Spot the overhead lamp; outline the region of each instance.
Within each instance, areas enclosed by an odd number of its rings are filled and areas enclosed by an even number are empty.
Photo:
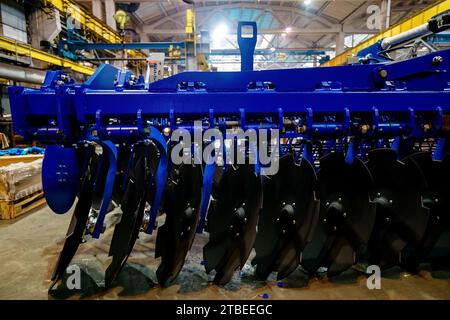
[[[219,40],[224,38],[228,33],[228,29],[227,25],[222,23],[223,24],[218,25],[214,30],[212,34],[212,39],[215,40]]]

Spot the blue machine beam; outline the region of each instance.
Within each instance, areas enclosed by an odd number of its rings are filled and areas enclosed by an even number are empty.
[[[445,228],[437,217],[448,216],[450,205],[450,144],[450,49],[398,62],[377,59],[382,41],[361,53],[359,64],[339,67],[253,71],[253,57],[256,41],[256,23],[239,23],[238,39],[241,55],[241,72],[185,72],[150,84],[126,71],[103,64],[84,84],[76,84],[61,72],[49,72],[40,90],[11,85],[9,93],[15,132],[24,136],[25,140],[51,144],[47,150],[43,177],[46,196],[52,208],[59,213],[67,211],[78,194],[78,201],[66,241],[53,277],[54,281],[60,280],[86,233],[98,238],[103,229],[103,220],[113,201],[122,209],[121,221],[116,225],[110,251],[112,262],[106,273],[106,285],[110,286],[126,262],[140,231],[148,233],[158,230],[155,257],[162,257],[158,279],[164,287],[168,278],[175,279],[183,264],[196,232],[209,231],[209,243],[203,248],[206,271],[216,270],[215,283],[224,284],[231,279],[235,270],[242,268],[254,246],[258,276],[265,278],[274,271],[284,278],[301,264],[311,275],[324,266],[329,277],[339,274],[352,266],[362,246],[369,247],[369,262],[385,268],[400,264],[415,269]],[[256,153],[255,163],[233,163],[233,157],[226,154],[229,147],[219,139],[204,137],[204,131],[211,128],[222,133],[269,128],[270,139],[255,146],[244,135],[236,149],[243,149],[245,159]],[[226,152],[222,164],[207,162],[212,158],[196,152],[203,147],[215,147]],[[267,150],[274,139],[277,143],[270,153],[271,164],[284,164],[282,169],[270,175],[259,151]],[[195,142],[183,137],[182,150],[177,154],[178,141],[172,135],[176,129],[193,134]],[[164,225],[158,226],[157,215],[166,214]],[[188,157],[181,165],[174,160],[181,154]]]

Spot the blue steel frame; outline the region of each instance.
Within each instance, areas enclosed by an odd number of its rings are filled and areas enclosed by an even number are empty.
[[[105,64],[85,83],[80,85],[68,84],[45,85],[39,90],[13,86],[9,90],[15,131],[29,140],[58,141],[75,141],[86,138],[86,132],[75,132],[72,127],[87,127],[94,122],[98,133],[108,130],[103,121],[112,118],[137,120],[138,110],[143,118],[161,126],[167,125],[173,129],[177,127],[176,117],[184,120],[204,117],[213,121],[208,126],[216,126],[221,118],[245,119],[245,125],[251,125],[252,118],[284,117],[299,116],[304,120],[314,113],[342,114],[348,110],[351,119],[353,113],[372,113],[376,109],[382,112],[408,112],[409,108],[416,112],[434,112],[440,108],[445,115],[450,109],[450,49],[406,61],[384,64],[302,69],[213,73],[185,72],[151,84],[149,89],[127,89],[120,85],[113,87],[119,70]],[[318,134],[326,130],[322,122],[309,124]],[[127,131],[128,138],[133,140],[138,133],[136,128]],[[438,66],[433,62],[438,55],[443,59]],[[120,135],[120,128],[110,127],[111,131]],[[279,127],[276,121],[272,121],[271,127]],[[44,119],[48,123],[39,123],[38,119]],[[336,122],[335,126],[344,125]]]
[[[168,162],[164,142],[170,137],[161,135],[164,129],[173,130],[180,127],[193,130],[195,120],[201,120],[204,128],[216,127],[222,130],[230,126],[239,126],[243,129],[252,128],[267,128],[280,129],[282,154],[292,148],[294,141],[326,141],[324,150],[343,150],[346,138],[354,137],[347,147],[347,160],[351,161],[356,154],[364,157],[365,141],[376,139],[376,146],[388,146],[400,151],[400,136],[422,139],[429,137],[436,140],[435,160],[441,158],[446,144],[443,123],[450,114],[450,50],[436,52],[406,61],[336,67],[258,71],[253,71],[253,54],[256,37],[256,24],[246,22],[239,25],[239,42],[242,55],[242,72],[185,72],[151,84],[148,89],[144,89],[142,79],[133,82],[129,73],[120,71],[109,65],[102,65],[84,85],[61,80],[61,72],[49,72],[41,89],[31,89],[12,85],[9,90],[15,132],[24,136],[26,140],[38,140],[45,143],[56,143],[69,146],[75,143],[88,140],[132,143],[150,138],[156,141],[163,157],[162,168],[157,177],[159,189],[156,199],[161,196],[165,181],[165,170]],[[299,156],[314,162],[315,152],[307,142],[300,149]],[[204,176],[204,191],[209,193],[213,168],[208,166]],[[241,26],[253,26],[253,38],[242,38]],[[209,196],[205,193],[202,198],[202,218],[199,229],[201,231]],[[156,212],[152,212],[151,223],[147,231],[151,232]],[[389,145],[388,139],[395,140]]]

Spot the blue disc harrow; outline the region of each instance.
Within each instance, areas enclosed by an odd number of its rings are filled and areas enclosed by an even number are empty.
[[[208,232],[209,240],[203,250],[206,272],[215,271],[214,283],[221,284],[229,282],[235,271],[243,267],[254,248],[253,263],[258,278],[265,279],[274,271],[283,279],[300,266],[312,275],[324,269],[330,277],[340,274],[360,261],[386,268],[398,265],[413,271],[423,262],[448,263],[450,243],[440,241],[450,228],[450,170],[449,145],[450,119],[450,50],[438,51],[401,61],[389,61],[381,42],[364,51],[358,64],[336,67],[253,71],[253,53],[256,41],[256,24],[244,21],[239,27],[253,28],[252,36],[237,33],[242,57],[242,72],[184,72],[150,84],[110,65],[101,65],[85,83],[75,84],[59,71],[49,71],[40,90],[11,85],[9,89],[15,131],[29,141],[37,141],[47,146],[43,166],[43,186],[48,205],[56,214],[65,214],[76,203],[68,233],[53,275],[54,282],[59,281],[85,237],[99,238],[104,231],[105,217],[117,204],[122,212],[120,223],[115,224],[109,254],[113,258],[105,273],[105,286],[110,287],[125,264],[140,233],[157,233],[155,256],[162,258],[156,274],[162,287],[172,284],[182,268],[196,233]],[[237,132],[237,146],[221,142],[219,136]],[[156,223],[159,215],[165,215],[165,223]],[[255,143],[250,131],[258,133]],[[235,161],[239,153],[245,161]],[[278,170],[267,170],[273,163]],[[437,242],[442,250],[435,254]]]

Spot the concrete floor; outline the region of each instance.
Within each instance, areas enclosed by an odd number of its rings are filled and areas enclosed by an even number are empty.
[[[450,299],[450,272],[422,271],[418,274],[409,274],[396,269],[382,275],[381,290],[367,290],[365,276],[352,271],[336,279],[316,278],[310,279],[300,270],[296,271],[279,286],[274,279],[264,282],[252,278],[252,268],[247,264],[239,277],[237,273],[231,283],[223,287],[214,286],[208,281],[213,278],[206,274],[201,263],[203,246],[207,241],[207,236],[197,236],[177,283],[168,288],[162,289],[155,283],[155,271],[160,261],[153,259],[155,236],[141,236],[136,245],[127,265],[117,280],[116,287],[103,292],[97,285],[101,285],[104,271],[111,260],[107,255],[113,228],[108,229],[100,240],[91,240],[81,245],[73,262],[80,266],[83,271],[81,291],[69,290],[63,286],[56,289],[52,295],[48,295],[51,273],[62,245],[71,214],[61,215],[53,214],[48,206],[12,221],[0,221],[0,299],[77,299],[81,298],[94,299],[261,299],[265,297],[269,299]]]

